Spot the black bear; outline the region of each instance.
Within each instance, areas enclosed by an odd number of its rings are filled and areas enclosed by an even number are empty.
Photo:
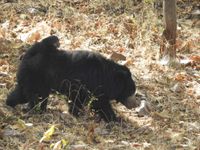
[[[21,60],[22,60],[19,66],[17,74],[17,84],[15,88],[8,96],[6,102],[6,104],[14,108],[17,104],[21,104],[29,102],[29,105],[30,109],[34,107],[36,102],[37,103],[38,103],[37,98],[40,96],[44,98],[48,97],[50,91],[50,87],[48,79],[45,75],[46,75],[46,70],[45,70],[48,63],[48,58],[50,58],[53,53],[58,50],[59,44],[60,46],[58,37],[54,36],[50,36],[33,45],[26,53],[21,56]],[[47,100],[44,100],[42,105],[41,106],[43,111],[44,110],[46,109]]]
[[[72,101],[69,104],[69,112],[76,116],[83,110],[83,106],[90,104],[90,108],[99,114],[106,121],[116,121],[116,116],[109,101],[114,100],[120,102],[128,108],[132,108],[134,103],[134,96],[136,88],[135,83],[132,78],[129,69],[125,66],[120,65],[108,59],[97,53],[86,51],[75,51],[71,52],[57,49],[51,40],[46,47],[45,40],[39,43],[44,47],[44,49],[38,48],[31,50],[36,54],[25,57],[30,53],[31,49],[25,54],[17,72],[17,84],[15,89],[8,97],[6,103],[13,107],[21,103],[25,103],[29,102],[31,108],[35,106],[38,102],[38,99],[41,98],[43,102],[41,106],[42,111],[46,109],[48,95],[53,89],[67,96]],[[49,47],[49,51],[45,48]]]

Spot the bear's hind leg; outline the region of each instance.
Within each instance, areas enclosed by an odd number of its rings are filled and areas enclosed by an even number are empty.
[[[6,103],[8,106],[14,107],[18,104],[21,104],[29,102],[25,99],[25,98],[22,93],[22,90],[20,86],[18,85],[16,85],[15,89],[9,94],[7,98]]]
[[[42,93],[40,94],[41,98],[40,102],[42,103],[40,105],[41,111],[46,111],[47,107],[48,100],[49,94],[51,90],[47,88],[41,90]]]

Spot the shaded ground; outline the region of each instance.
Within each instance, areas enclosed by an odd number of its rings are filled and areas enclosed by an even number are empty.
[[[160,11],[160,6],[156,5],[157,9],[153,8],[153,4],[128,0],[123,2],[111,0],[104,1],[96,0],[92,1],[86,0],[77,0],[72,2],[67,0],[52,1],[44,0],[44,1],[7,2],[0,2],[0,116],[0,149],[18,149],[27,150],[36,149],[40,150],[47,149],[59,149],[59,146],[66,147],[62,149],[74,149],[78,150],[87,149],[200,149],[200,50],[199,9],[198,0],[188,4],[187,1],[178,1],[178,30],[177,47],[178,59],[185,63],[175,68],[170,68],[159,64],[159,47],[161,34],[163,29]],[[14,110],[5,106],[5,99],[8,92],[15,83],[15,76],[20,56],[30,44],[53,33],[59,36],[61,40],[61,47],[67,50],[86,49],[99,52],[108,57],[110,57],[119,63],[128,65],[135,77],[139,93],[152,103],[153,111],[149,116],[142,117],[138,117],[135,109],[129,111],[119,104],[114,104],[118,113],[127,122],[119,123],[113,123],[107,124],[103,122],[97,123],[89,113],[78,119],[74,118],[66,113],[67,107],[64,101],[64,97],[60,95],[51,95],[47,113],[42,114],[30,115],[22,113],[20,105]],[[43,135],[47,130],[53,132],[53,137],[50,132]],[[123,56],[113,56],[114,53],[120,54]],[[42,140],[45,136],[50,138]]]

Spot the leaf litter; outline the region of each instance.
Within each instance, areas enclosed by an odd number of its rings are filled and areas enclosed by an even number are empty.
[[[155,10],[151,2],[143,1],[144,2],[126,0],[117,2],[112,0],[103,1],[97,0],[93,1],[83,0],[70,1],[66,0],[52,1],[47,0],[43,1],[33,1],[30,0],[22,2],[4,2],[0,4],[0,104],[0,146],[4,149],[53,149],[57,150],[62,149],[172,149],[200,149],[200,143],[200,76],[199,70],[200,66],[199,46],[200,34],[196,17],[181,19],[181,16],[194,15],[194,12],[198,12],[196,7],[191,7],[198,4],[198,0],[188,4],[178,2],[178,14],[180,22],[178,26],[177,51],[177,55],[182,65],[175,68],[170,68],[159,63],[159,57],[160,39],[163,28],[161,19],[159,19],[160,12]],[[56,34],[61,40],[61,48],[72,51],[78,49],[96,51],[117,62],[128,66],[134,75],[133,77],[137,85],[137,91],[136,100],[144,100],[141,106],[131,110],[127,110],[124,106],[117,104],[113,102],[116,111],[124,120],[120,123],[114,123],[96,122],[93,116],[86,110],[85,115],[80,118],[75,118],[67,113],[67,107],[64,101],[65,97],[58,94],[50,96],[50,100],[47,112],[40,114],[29,115],[22,112],[22,108],[20,105],[14,110],[5,105],[5,99],[10,89],[14,86],[17,67],[20,61],[19,58],[29,45],[49,35],[50,34]],[[147,115],[142,111],[147,112],[146,108],[152,110]]]

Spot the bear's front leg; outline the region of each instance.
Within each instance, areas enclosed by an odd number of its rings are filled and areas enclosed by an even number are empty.
[[[102,118],[107,122],[113,121],[117,121],[117,118],[114,112],[110,103],[108,102],[110,101],[106,101],[102,102],[99,98],[95,104],[93,104],[93,109],[97,112],[98,112],[101,118]]]
[[[70,102],[69,105],[69,110],[68,110],[70,114],[71,114],[76,117],[78,117],[81,109],[82,107],[80,103],[72,102]]]
[[[41,112],[45,112],[47,110],[48,96],[44,96],[46,97],[41,97],[40,104],[40,106]]]
[[[69,98],[69,99],[72,101],[68,103],[69,105],[69,110],[68,110],[70,114],[75,115],[73,116],[78,117],[81,113],[83,106],[82,101],[81,101],[79,93],[73,92],[72,93]]]
[[[40,93],[41,99],[40,101],[41,103],[40,107],[42,112],[46,111],[47,110],[48,96],[49,98],[50,88],[49,90],[47,86],[46,88],[45,88],[41,90],[43,92]]]

